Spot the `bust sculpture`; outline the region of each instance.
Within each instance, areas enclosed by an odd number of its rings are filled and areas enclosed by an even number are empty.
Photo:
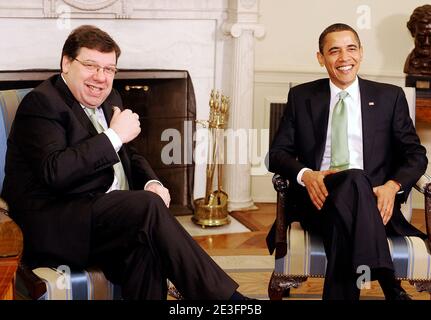
[[[431,5],[423,5],[414,10],[407,24],[407,27],[414,38],[415,43],[415,47],[411,53],[407,57],[404,68],[404,73],[414,75],[431,75]]]

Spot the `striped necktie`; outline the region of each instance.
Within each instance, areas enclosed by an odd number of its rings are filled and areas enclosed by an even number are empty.
[[[113,165],[115,176],[117,178],[118,182],[119,190],[129,190],[129,187],[126,175],[125,174],[124,169],[120,159],[119,158],[120,161],[117,163]],[[89,117],[90,120],[97,131],[99,133],[103,132],[105,130],[103,126],[100,122],[98,118],[96,113],[96,109],[90,108],[85,108]]]

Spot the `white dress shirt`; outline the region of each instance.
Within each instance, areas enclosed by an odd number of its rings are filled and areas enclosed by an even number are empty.
[[[348,137],[349,159],[349,169],[355,168],[359,169],[363,169],[363,150],[362,127],[361,103],[358,78],[356,77],[355,81],[350,86],[343,90],[337,87],[330,80],[330,110],[329,114],[325,148],[323,158],[320,166],[320,170],[326,170],[330,168],[331,154],[331,130],[332,128],[331,121],[334,108],[339,99],[337,94],[341,91],[345,91],[348,92],[348,96],[344,100],[348,110]],[[305,170],[312,170],[308,168],[304,168],[297,174],[297,182],[301,185],[305,186],[302,181],[302,176]]]

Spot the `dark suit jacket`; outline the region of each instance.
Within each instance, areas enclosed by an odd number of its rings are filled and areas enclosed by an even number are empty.
[[[399,209],[400,203],[405,201],[411,189],[426,169],[427,161],[425,148],[421,145],[412,122],[409,116],[408,105],[402,89],[392,85],[379,83],[359,78],[359,86],[361,101],[364,171],[368,176],[373,186],[382,185],[391,178],[402,184],[403,193],[397,196],[397,201],[391,221],[391,225],[397,234],[418,234],[416,230],[404,219]],[[288,213],[291,219],[301,220],[305,208],[309,207],[310,203],[308,194],[304,188],[297,183],[297,175],[302,168],[307,167],[313,170],[319,170],[325,147],[329,114],[330,94],[329,79],[322,79],[293,87],[289,92],[287,106],[278,130],[269,152],[269,170],[285,177],[291,181],[287,206]],[[273,249],[274,242],[273,229],[268,238],[268,246]]]
[[[46,80],[27,95],[19,106],[8,140],[5,170],[5,177],[2,195],[10,205],[11,215],[23,229],[25,258],[32,264],[48,264],[65,263],[75,266],[85,266],[88,261],[91,224],[91,206],[95,195],[106,192],[112,184],[114,176],[113,165],[120,160],[111,143],[105,134],[98,134],[91,122],[60,76],[58,75]],[[158,179],[147,161],[127,145],[123,145],[119,153],[131,189],[141,189],[149,179]],[[121,98],[114,89],[102,106],[108,125],[112,115],[112,106],[122,106]]]

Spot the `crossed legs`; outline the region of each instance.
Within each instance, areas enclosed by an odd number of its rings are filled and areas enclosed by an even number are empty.
[[[235,291],[238,286],[205,252],[182,227],[173,216],[158,195],[147,191],[115,191],[98,197],[93,205],[92,247],[91,258],[92,262],[101,265],[102,269],[113,281],[121,284],[123,297],[130,299],[166,299],[166,279],[169,279],[186,299],[229,299]]]

